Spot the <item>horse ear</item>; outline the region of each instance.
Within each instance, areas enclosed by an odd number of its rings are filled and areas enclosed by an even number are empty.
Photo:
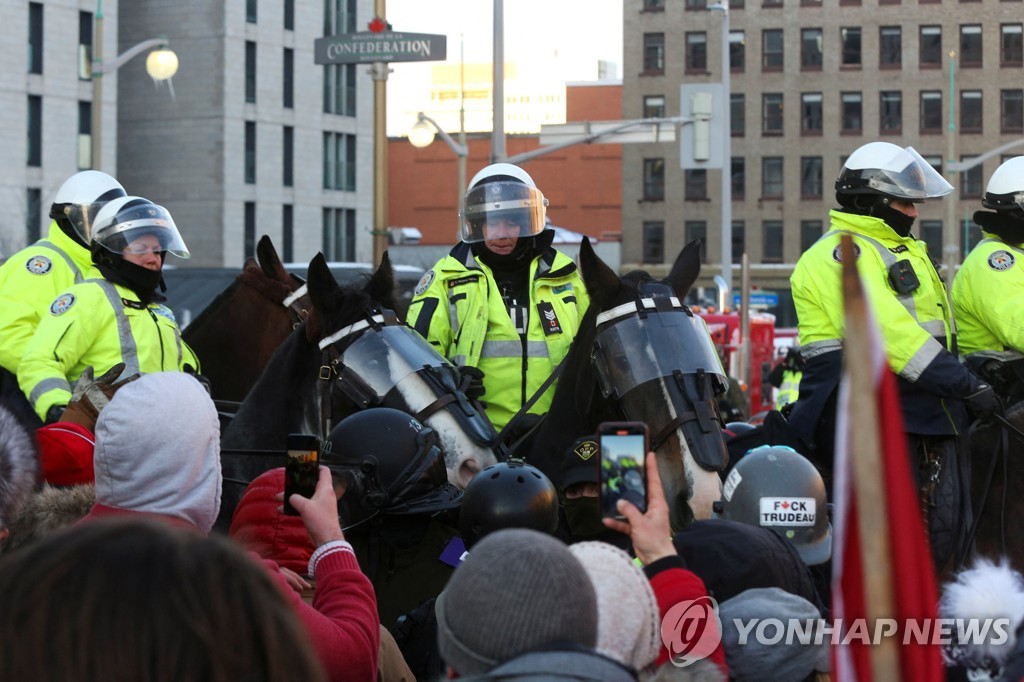
[[[617,274],[598,257],[591,244],[589,238],[584,237],[580,243],[579,260],[581,274],[588,292],[592,298],[597,298],[599,294],[614,291],[622,284]]]
[[[665,281],[672,286],[678,298],[684,298],[699,275],[701,262],[700,261],[701,239],[694,239],[682,249]]]
[[[319,252],[311,261],[308,269],[307,290],[315,310],[330,310],[334,293],[340,288],[331,271],[323,254]]]
[[[375,301],[393,309],[394,307],[396,285],[393,270],[388,252],[384,251],[380,263],[368,282],[365,291]]]
[[[270,278],[287,283],[291,283],[292,279],[288,273],[284,268],[279,256],[268,235],[263,235],[259,241],[256,250],[258,263],[263,272]]]

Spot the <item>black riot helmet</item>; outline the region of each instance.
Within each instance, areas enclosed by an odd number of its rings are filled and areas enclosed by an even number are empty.
[[[330,469],[336,481],[344,481],[345,493],[339,502],[339,512],[344,526],[351,527],[378,515],[428,514],[458,507],[463,493],[449,483],[443,456],[437,444],[436,433],[408,414],[392,408],[378,407],[360,411],[344,419],[330,432],[320,462]]]
[[[539,469],[522,461],[510,460],[487,467],[475,476],[467,487],[460,512],[460,532],[467,548],[494,531],[509,528],[527,528],[554,535],[558,524],[558,503],[557,492],[553,484]]]

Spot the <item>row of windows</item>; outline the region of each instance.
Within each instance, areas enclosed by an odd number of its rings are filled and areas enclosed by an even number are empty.
[[[352,117],[356,114],[356,64],[344,65],[328,65],[323,68],[323,112]],[[257,43],[253,41],[245,41],[245,102],[257,103]],[[295,60],[294,49],[284,47],[282,59],[282,106],[287,109],[294,109],[294,72]]]
[[[329,132],[323,132],[323,189],[356,191],[356,136],[352,134]],[[246,184],[255,184],[257,180],[257,124],[253,121],[246,121],[244,131],[244,180]],[[281,169],[283,187],[294,187],[294,128],[290,126],[282,126],[282,137]]]
[[[356,213],[354,209],[326,207],[322,209],[322,243],[321,250],[328,261],[355,261]],[[257,207],[255,202],[245,202],[243,209],[243,259],[255,254],[256,240]],[[285,263],[294,260],[294,206],[285,203],[282,207],[282,256]],[[33,201],[30,195],[29,202]]]
[[[957,62],[961,68],[983,68],[983,35],[981,23],[960,25]],[[901,26],[883,26],[878,29],[878,64],[880,69],[900,69],[903,65],[903,30]],[[999,38],[1000,67],[1024,66],[1024,25],[1017,23],[1001,23]],[[942,49],[942,27],[937,25],[919,26],[918,68],[940,68],[946,56]],[[785,64],[784,29],[763,29],[761,33],[760,65],[763,72],[783,71]],[[800,68],[804,71],[821,71],[825,39],[822,28],[801,28],[800,33]],[[862,27],[844,27],[839,29],[838,44],[841,69],[858,68],[863,65]],[[692,31],[685,34],[685,71],[691,74],[708,73],[707,35],[705,31]],[[643,40],[643,74],[658,75],[665,73],[665,33],[644,33]],[[742,30],[732,30],[729,35],[730,71],[743,72],[746,67],[746,33]]]
[[[29,2],[28,13],[28,53],[27,74],[42,74],[44,65],[44,5],[40,2]],[[91,79],[93,39],[93,14],[89,12],[79,11],[79,33],[77,63],[79,80],[87,80]]]
[[[784,222],[779,220],[762,220],[760,263],[784,263]],[[646,264],[662,264],[665,260],[665,223],[661,221],[644,221],[642,225],[642,262]],[[922,220],[919,227],[920,238],[926,242],[930,256],[937,261],[942,261],[942,220]],[[701,238],[701,262],[707,263],[707,241],[708,228],[705,220],[684,221],[684,244]],[[802,220],[799,227],[800,252],[802,253],[812,246],[823,234],[824,220]],[[732,224],[732,255],[734,264],[742,262],[742,256],[747,252],[745,222],[736,219]],[[982,236],[979,228],[968,221],[960,220],[958,234],[969,236],[965,245],[961,238],[960,251],[961,258],[978,243]]]
[[[283,28],[286,30],[294,30],[295,13],[294,8],[295,4],[294,0],[284,0],[283,5]],[[249,23],[257,23],[258,4],[257,0],[246,0],[246,21]]]

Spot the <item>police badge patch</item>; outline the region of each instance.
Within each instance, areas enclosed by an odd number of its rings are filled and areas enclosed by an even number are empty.
[[[64,293],[54,300],[50,307],[51,314],[55,315],[60,315],[67,311],[74,304],[76,297],[70,293]]]
[[[34,256],[26,262],[25,268],[31,273],[39,275],[48,273],[52,268],[52,263],[50,259],[44,256]]]
[[[593,440],[584,440],[575,447],[573,451],[581,460],[586,461],[590,459],[593,455],[597,453],[598,449],[597,443]]]
[[[429,270],[422,276],[413,292],[415,296],[419,296],[426,292],[433,281],[435,276],[433,269]]]
[[[1012,267],[1015,262],[1015,258],[1012,253],[1005,250],[998,250],[989,255],[987,261],[990,268],[997,271],[1004,271]]]

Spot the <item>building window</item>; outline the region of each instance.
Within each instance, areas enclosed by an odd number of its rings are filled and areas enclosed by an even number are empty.
[[[291,126],[284,126],[282,133],[282,182],[284,187],[292,187],[294,184],[294,174],[293,170],[294,162],[294,128]]]
[[[879,65],[881,69],[897,69],[901,68],[902,55],[902,35],[900,26],[884,26],[879,29],[880,33],[879,40]]]
[[[960,52],[958,56],[962,68],[981,68],[983,63],[982,54],[982,27],[979,25],[964,25],[960,27]]]
[[[801,199],[820,199],[822,196],[822,157],[801,157]]]
[[[745,35],[743,30],[729,32],[729,52],[730,70],[733,72],[743,72],[745,69]]]
[[[657,95],[655,96],[643,96],[643,109],[642,118],[664,118],[666,114],[665,105],[665,96]]]
[[[732,262],[735,264],[742,263],[742,258],[745,251],[745,223],[741,220],[736,220],[732,222],[731,235],[731,248]]]
[[[685,243],[689,244],[696,239],[701,239],[700,250],[700,263],[707,263],[707,225],[705,221],[685,221],[684,228]]]
[[[92,104],[90,101],[78,101],[78,108],[77,164],[79,170],[88,169],[92,167]]]
[[[763,255],[762,262],[767,263],[779,263],[783,262],[783,240],[784,236],[783,227],[783,221],[769,220],[762,223],[762,233]]]
[[[664,33],[646,33],[643,37],[644,50],[643,73],[649,75],[664,74]]]
[[[960,172],[959,177],[960,193],[960,197],[966,199],[976,198],[980,200],[983,190],[983,164],[979,164],[971,168]],[[974,156],[961,156],[960,162],[964,162],[972,160]]]
[[[840,36],[842,49],[841,58],[841,66],[846,68],[861,67],[861,27],[846,27],[840,29]]]
[[[92,72],[93,30],[93,14],[89,12],[83,12],[79,11],[79,35],[78,58],[78,76],[80,80],[91,80]]]
[[[780,29],[772,29],[762,31],[762,71],[782,71],[784,64],[783,31]]]
[[[256,231],[256,207],[255,202],[244,202],[243,249],[243,260],[254,257],[256,241],[255,237]]]
[[[731,196],[734,201],[743,200],[745,196],[745,161],[744,157],[732,157],[731,162]]]
[[[660,221],[644,221],[642,229],[643,242],[642,247],[642,262],[646,264],[655,264],[662,263],[664,259],[664,223]]]
[[[352,191],[356,190],[355,173],[355,154],[356,140],[355,136],[350,134],[325,132],[323,137],[324,147],[324,174],[323,181],[325,189]]]
[[[256,123],[252,121],[245,121],[245,143],[244,166],[244,175],[245,183],[253,185],[256,181]]]
[[[880,95],[880,133],[885,134],[901,134],[902,130],[902,93],[899,91],[882,91]]]
[[[920,131],[922,134],[927,133],[939,133],[942,129],[942,95],[940,91],[922,91],[920,94]]]
[[[644,0],[643,5],[643,11],[664,11],[664,6],[665,0]]]
[[[706,169],[686,169],[684,172],[684,200],[705,200],[708,198],[707,191],[707,173]]]
[[[801,70],[810,71],[820,71],[822,67],[822,44],[823,38],[822,29],[818,28],[806,28],[801,30]]]
[[[283,101],[283,108],[294,108],[294,50],[291,48],[284,48],[283,53],[283,78],[282,83],[283,91],[282,95]]]
[[[1024,90],[1019,89],[1001,90],[1001,132],[1006,133],[1015,133],[1024,132]]]
[[[25,215],[26,221],[25,225],[26,243],[30,244],[39,240],[41,236],[42,206],[42,200],[41,189],[37,188],[27,188],[26,193],[26,211]]]
[[[256,103],[256,70],[257,66],[256,59],[256,43],[253,41],[246,41],[245,46],[245,103]]]
[[[783,132],[783,93],[766,93],[762,95],[762,131],[763,135],[781,135]]]
[[[42,97],[35,95],[29,95],[27,99],[27,166],[38,167],[42,165]]]
[[[322,250],[326,258],[330,261],[355,261],[355,210],[339,208],[324,208],[323,213],[323,241]]]
[[[741,93],[730,93],[730,128],[732,137],[743,137],[745,134],[745,95]]]
[[[354,117],[356,106],[356,64],[343,64],[341,65],[327,65],[324,69],[324,113]]]
[[[292,204],[284,204],[282,207],[282,255],[284,262],[292,262],[294,257],[294,210]]]
[[[643,199],[649,201],[660,201],[664,199],[664,158],[643,159],[643,175],[644,179],[643,194]]]
[[[762,199],[781,199],[783,196],[783,157],[762,157]]]
[[[44,30],[43,23],[44,19],[43,4],[38,2],[29,2],[28,29],[28,73],[39,74],[43,73],[43,40]]]
[[[821,135],[823,128],[822,105],[822,93],[801,93],[801,135]]]
[[[256,23],[257,19],[257,0],[246,0],[246,21],[249,23]]]
[[[685,69],[689,73],[707,73],[707,38],[705,32],[687,32],[685,35],[686,55],[685,53],[686,63]]]
[[[920,29],[920,47],[919,60],[921,68],[940,68],[942,63],[942,30],[940,26],[922,26]]]
[[[961,91],[960,102],[961,111],[960,128],[960,132],[973,133],[981,133],[983,129],[983,106],[982,91],[978,90],[965,90]]]
[[[926,155],[922,157],[939,175],[943,175],[943,157],[940,155]]]
[[[1022,40],[1022,24],[1001,24],[1001,31],[1000,54],[1000,64],[1004,67],[1019,67],[1024,65],[1024,40]]]
[[[356,31],[356,0],[324,0],[325,4],[323,36],[329,36]]]
[[[705,10],[707,6],[706,0],[686,0],[685,6],[687,11],[696,10]]]
[[[922,220],[920,223],[920,239],[926,243],[928,254],[933,261],[938,262],[942,262],[943,258],[942,247],[942,221],[938,220]]]
[[[285,30],[294,30],[295,24],[294,20],[295,18],[295,4],[294,0],[284,0],[283,5],[283,26]]]
[[[801,253],[806,251],[817,242],[822,235],[823,223],[821,220],[805,220],[800,222],[800,245]]]
[[[845,92],[841,94],[841,134],[860,134],[862,130],[862,96],[860,92]]]

